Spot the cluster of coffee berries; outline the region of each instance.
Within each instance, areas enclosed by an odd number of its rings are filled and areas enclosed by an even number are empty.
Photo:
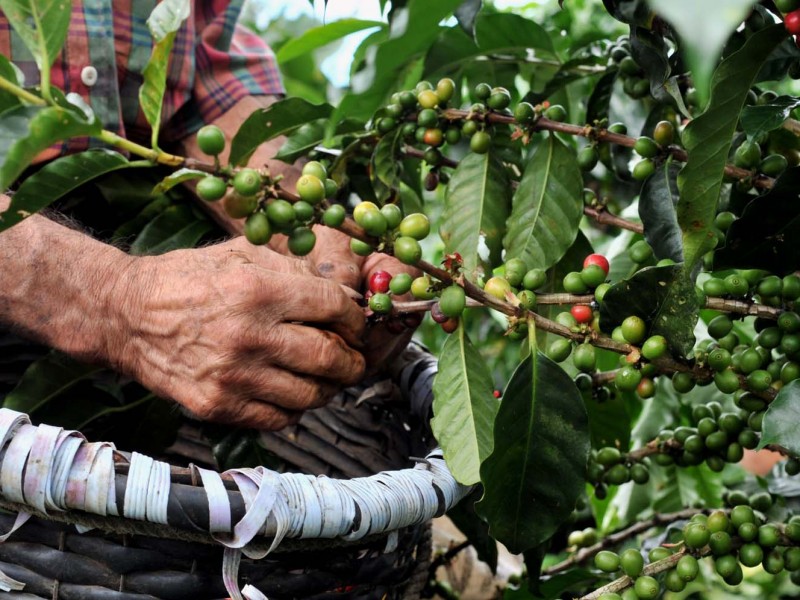
[[[639,180],[643,180],[650,176],[655,170],[656,166],[656,161],[675,140],[675,127],[670,121],[664,120],[658,123],[654,128],[652,137],[648,136],[640,136],[636,141],[633,148],[634,152],[642,158],[634,167],[632,171],[633,178]]]
[[[244,226],[245,237],[253,244],[260,245],[268,243],[275,232],[288,236],[288,248],[294,255],[303,256],[312,251],[317,239],[311,228],[314,223],[321,222],[334,227],[341,225],[345,217],[345,209],[339,205],[323,206],[326,198],[332,198],[339,191],[335,181],[327,177],[326,167],[318,161],[310,161],[303,166],[301,177],[297,180],[296,191],[299,199],[293,203],[276,195],[272,180],[253,168],[238,169],[232,177],[212,175],[207,175],[198,181],[196,191],[199,197],[209,202],[222,200],[226,214],[235,219],[246,219]],[[212,124],[199,129],[197,139],[199,148],[206,154],[216,157],[225,149],[225,138],[221,130]]]
[[[571,532],[568,537],[567,543],[570,548],[575,549],[589,547],[598,542],[598,533],[596,529],[592,527],[588,527],[581,530],[576,530]]]
[[[519,102],[512,112],[510,108],[512,98],[510,92],[504,87],[493,87],[486,83],[478,83],[471,92],[472,103],[466,102],[462,108],[467,114],[444,114],[452,100],[456,97],[456,86],[451,78],[443,78],[434,85],[428,81],[420,81],[414,89],[398,92],[392,95],[390,103],[383,108],[382,115],[374,122],[378,135],[385,135],[399,130],[398,134],[404,142],[422,148],[422,157],[431,169],[424,186],[429,190],[435,189],[439,182],[446,182],[446,175],[439,168],[444,161],[443,148],[468,140],[469,149],[476,154],[486,154],[490,149],[495,128],[506,126],[491,119],[492,114],[512,117],[520,127],[527,128],[542,115],[554,121],[563,121],[566,117],[566,111],[562,105],[551,106],[547,104],[535,107],[527,102]]]
[[[608,485],[620,486],[631,481],[638,484],[644,484],[648,482],[650,477],[648,460],[644,458],[637,458],[632,455],[622,453],[617,447],[607,446],[592,451],[588,465],[587,480],[594,485],[596,498],[606,498]]]
[[[772,502],[767,492],[750,496],[758,509],[745,503],[734,505],[730,512],[716,511],[707,516],[702,514],[695,515],[683,529],[683,541],[687,552],[675,568],[666,574],[665,585],[671,591],[682,591],[688,581],[692,581],[697,575],[693,568],[692,559],[696,560],[692,554],[701,555],[711,554],[716,571],[728,585],[738,585],[743,579],[742,566],[752,568],[760,565],[766,572],[775,575],[785,570],[791,572],[793,582],[800,574],[800,549],[796,545],[800,540],[800,518],[793,517],[783,524],[767,522],[760,512],[769,508]],[[686,565],[680,568],[685,560]]]
[[[619,554],[608,550],[604,550],[595,555],[594,562],[595,567],[604,573],[613,574],[620,572],[633,580],[632,590],[635,595],[633,597],[643,600],[649,600],[658,597],[661,590],[660,584],[654,577],[643,574],[645,560],[640,550],[630,547]],[[609,593],[599,596],[605,600],[624,597],[614,593]]]
[[[665,429],[659,435],[658,441],[660,454],[654,455],[652,460],[663,466],[675,463],[681,466],[699,465],[704,461],[710,469],[716,472],[722,471],[726,463],[738,463],[743,457],[744,449],[753,449],[758,445],[759,439],[760,422],[756,423],[746,412],[723,412],[722,406],[718,402],[696,405],[691,409],[691,426],[679,426],[673,430]]]
[[[759,566],[766,572],[775,575],[785,570],[791,573],[791,580],[796,583],[800,581],[800,517],[792,517],[785,523],[767,522],[759,511],[768,510],[772,502],[768,493],[758,493],[750,498],[757,507],[741,502],[728,511],[718,510],[708,515],[700,513],[693,516],[681,530],[679,539],[667,547],[659,546],[649,551],[648,558],[651,564],[670,558],[659,570],[658,565],[648,569],[651,575],[642,575],[645,565],[644,557],[639,549],[629,547],[620,554],[605,549],[594,556],[594,566],[604,573],[626,575],[634,581],[622,594],[608,593],[598,596],[606,600],[631,600],[657,598],[663,589],[679,594],[701,574],[698,560],[708,556],[713,562],[716,573],[729,585],[739,585],[745,576],[742,567],[752,568]]]
[[[369,308],[376,314],[386,314],[391,312],[392,308],[392,297],[405,294],[410,290],[412,283],[412,277],[406,273],[399,273],[393,276],[388,271],[376,271],[370,277],[368,283],[368,291],[366,295],[369,304]]]
[[[401,209],[396,204],[387,204],[379,208],[374,202],[365,201],[357,204],[353,212],[353,217],[356,223],[364,229],[367,234],[378,239],[377,247],[382,250],[391,248],[394,255],[398,260],[406,264],[413,265],[421,259],[422,251],[419,241],[424,239],[430,234],[430,223],[426,215],[422,213],[413,213],[404,217]],[[353,237],[350,242],[350,248],[357,255],[366,256],[374,252],[376,247]]]
[[[650,92],[650,85],[645,72],[631,55],[631,47],[630,42],[627,36],[621,36],[609,50],[609,55],[612,62],[618,66],[619,70],[619,74],[623,83],[623,91],[630,97],[634,99],[640,99],[646,97]]]
[[[800,296],[800,278],[796,275],[788,275],[782,278],[760,270],[742,270],[731,273],[723,278],[711,276],[703,284],[703,292],[708,296],[755,300],[765,305],[774,307],[791,306]]]

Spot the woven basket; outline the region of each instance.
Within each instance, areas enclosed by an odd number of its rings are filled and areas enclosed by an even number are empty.
[[[102,444],[87,444],[80,435],[44,425],[37,427],[24,423],[24,416],[0,409],[0,506],[10,512],[0,516],[0,532],[12,532],[0,546],[0,589],[12,590],[10,597],[84,599],[205,598],[415,598],[427,581],[430,552],[429,518],[443,513],[469,491],[452,479],[427,429],[436,359],[413,345],[393,365],[392,379],[348,389],[324,408],[308,412],[296,427],[260,435],[259,442],[279,461],[282,474],[266,469],[236,469],[220,473],[210,468],[171,466],[134,453],[131,457]],[[184,424],[179,441],[170,448],[171,463],[205,463],[211,459],[200,422]],[[93,464],[89,481],[82,464]],[[2,423],[14,423],[4,436]]]

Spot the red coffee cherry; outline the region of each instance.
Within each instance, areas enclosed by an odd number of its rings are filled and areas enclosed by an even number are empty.
[[[389,286],[392,278],[391,274],[386,271],[375,271],[370,277],[368,285],[370,291],[374,293],[387,293],[389,290]]]
[[[572,315],[578,323],[590,323],[593,317],[593,312],[590,306],[586,305],[574,305],[570,311]]]

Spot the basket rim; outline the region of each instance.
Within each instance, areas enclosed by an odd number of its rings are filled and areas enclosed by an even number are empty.
[[[423,523],[446,512],[472,490],[456,481],[437,447],[424,458],[408,458],[416,463],[414,467],[339,480],[320,475],[275,472],[263,467],[230,469],[221,473],[194,465],[183,469],[135,452],[128,458],[107,442],[88,442],[81,433],[43,424],[34,427],[26,414],[3,408],[0,412],[0,507],[18,514],[15,525],[0,538],[3,542],[32,515],[76,524],[79,529],[99,528],[106,531],[143,534],[225,545],[222,574],[231,598],[243,598],[236,577],[241,554],[258,559],[273,551],[285,540],[325,539],[328,543],[355,543],[369,536],[388,535],[388,547],[399,529]],[[412,347],[403,354],[403,361],[393,369],[393,378],[416,415],[429,415],[436,361],[432,356]],[[246,597],[257,598],[256,589]]]

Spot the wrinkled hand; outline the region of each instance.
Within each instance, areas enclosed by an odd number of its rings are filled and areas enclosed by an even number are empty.
[[[375,272],[383,270],[395,275],[405,271],[415,277],[421,273],[415,268],[401,263],[393,257],[375,252],[365,259],[354,254],[349,247],[349,236],[337,230],[321,226],[314,229],[318,239],[314,250],[309,257],[321,275],[360,292],[366,292],[370,276]],[[373,372],[387,361],[401,352],[411,339],[420,319],[418,315],[409,315],[401,321],[396,320],[390,324],[382,323],[368,326],[364,336],[365,346],[363,352],[366,358],[369,372]],[[409,295],[394,299],[400,301],[409,300]]]
[[[309,263],[252,246],[240,238],[215,246],[135,259],[130,264],[126,287],[118,289],[124,334],[108,352],[118,367],[160,395],[173,398],[202,419],[231,423],[257,428],[278,429],[296,421],[303,410],[323,405],[341,386],[354,384],[363,377],[365,361],[358,349],[364,330],[364,313],[335,282],[323,279]]]

